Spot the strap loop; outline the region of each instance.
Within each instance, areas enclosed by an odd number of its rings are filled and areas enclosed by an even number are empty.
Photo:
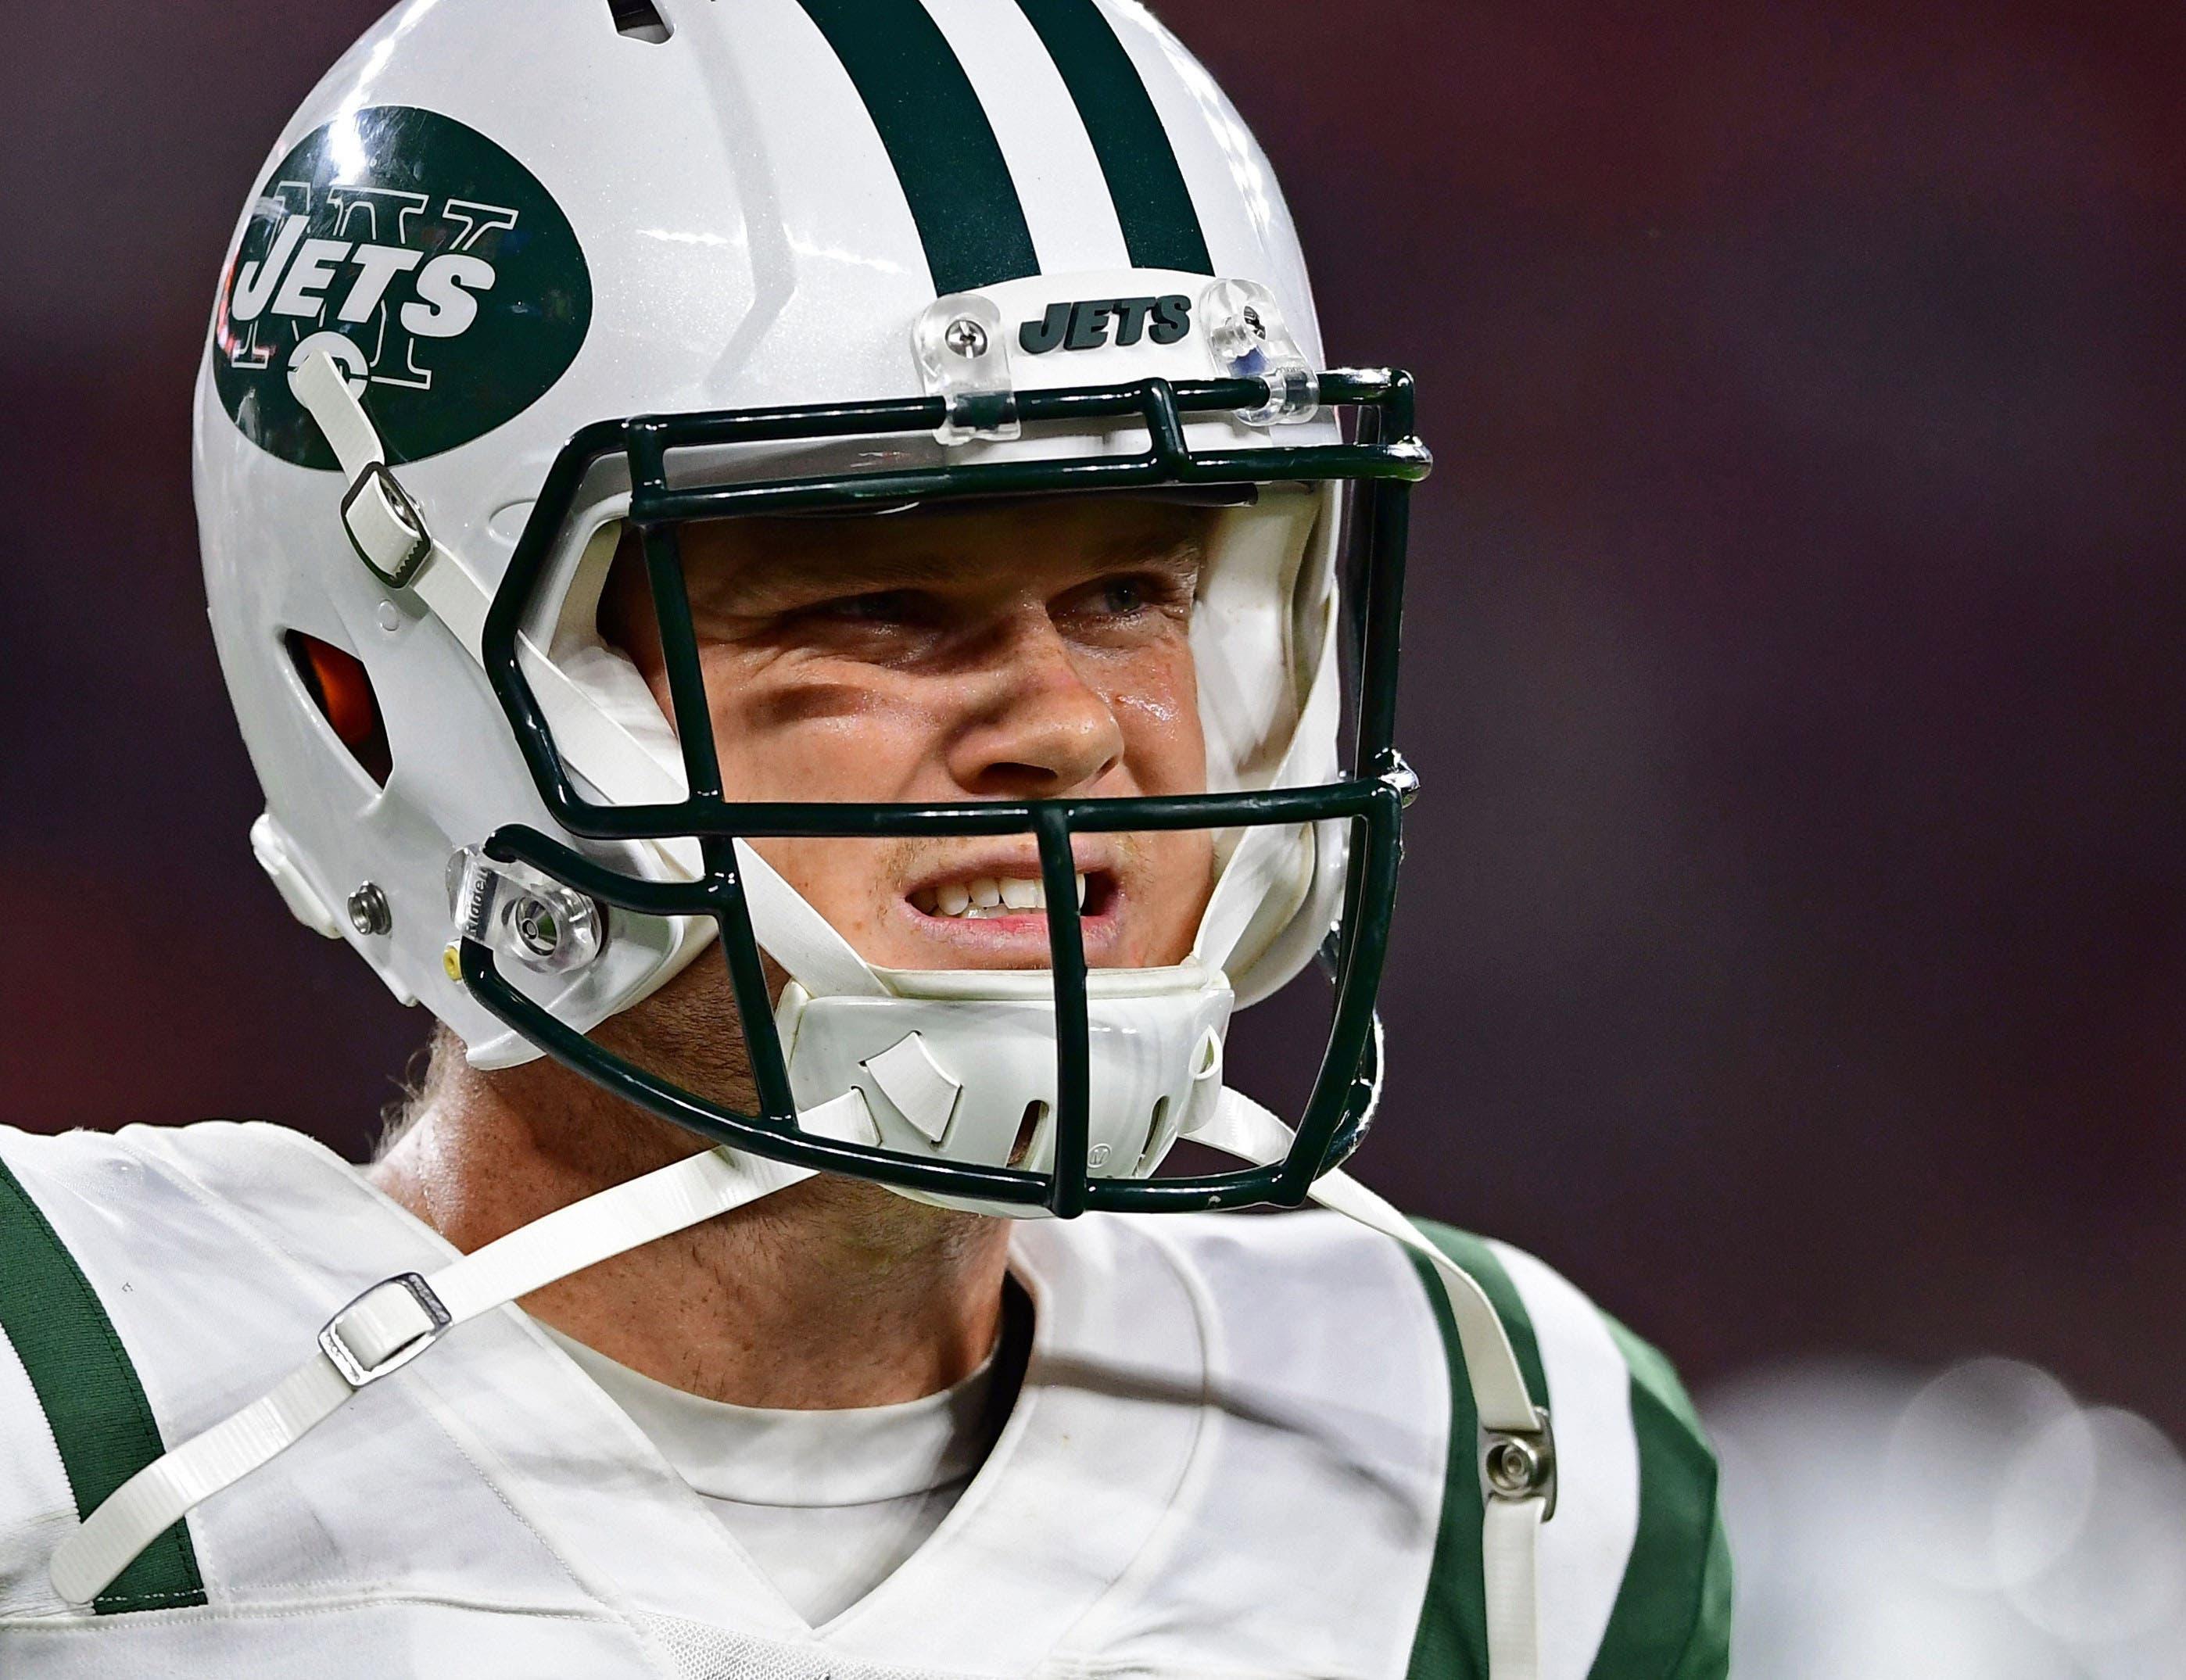
[[[405,588],[434,552],[434,541],[415,503],[381,460],[367,462],[353,480],[341,503],[341,522],[353,549],[370,570],[391,588]]]
[[[416,1273],[404,1273],[373,1285],[332,1318],[317,1337],[321,1349],[354,1391],[390,1373],[423,1352],[452,1326],[452,1316],[424,1279]]]
[[[418,1357],[451,1329],[592,1264],[759,1199],[810,1176],[810,1171],[723,1149],[704,1151],[558,1210],[453,1261],[427,1280],[409,1273],[375,1284],[328,1321],[312,1357],[264,1397],[167,1453],[124,1482],[57,1548],[49,1571],[55,1590],[72,1604],[90,1604],[150,1542],[198,1504],[264,1465],[340,1408],[359,1388]]]

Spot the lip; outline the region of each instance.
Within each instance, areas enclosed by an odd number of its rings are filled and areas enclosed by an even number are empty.
[[[1052,958],[1047,915],[1043,911],[987,917],[944,917],[919,910],[911,895],[949,883],[985,876],[1039,879],[1043,875],[1036,848],[1019,844],[961,854],[934,865],[901,885],[894,910],[916,938],[934,944],[956,960],[951,966],[1050,966]],[[1087,962],[1097,963],[1117,949],[1129,898],[1116,865],[1116,848],[1096,836],[1073,840],[1073,869],[1089,877],[1088,904],[1079,917]]]

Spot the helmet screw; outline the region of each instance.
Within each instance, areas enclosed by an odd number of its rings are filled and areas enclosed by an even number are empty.
[[[525,897],[516,907],[513,915],[513,927],[519,940],[533,954],[542,958],[552,957],[559,948],[563,934],[552,907],[538,897]]]
[[[950,322],[944,333],[944,341],[947,348],[956,355],[970,360],[986,354],[989,342],[985,329],[976,321],[964,316]]]
[[[1267,329],[1256,307],[1248,305],[1242,311],[1242,318],[1244,324],[1258,339],[1265,339],[1268,335]]]
[[[1554,1515],[1556,1509],[1556,1450],[1548,1438],[1548,1414],[1541,1410],[1541,1436],[1516,1436],[1494,1431],[1484,1440],[1480,1458],[1480,1477],[1495,1498],[1531,1498],[1539,1493],[1548,1498],[1548,1512]]]
[[[1487,1466],[1488,1481],[1496,1492],[1506,1497],[1522,1497],[1532,1491],[1538,1469],[1536,1457],[1528,1448],[1514,1440],[1497,1443],[1488,1453]]]
[[[384,936],[392,930],[391,909],[383,891],[376,883],[367,881],[358,887],[347,899],[346,910],[352,927],[361,935],[370,937]]]

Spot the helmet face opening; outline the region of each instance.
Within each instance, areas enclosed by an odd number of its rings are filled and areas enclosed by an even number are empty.
[[[1337,372],[1319,376],[1321,401],[1356,412],[1355,440],[1236,447],[1234,423],[1216,448],[1194,445],[1194,421],[1230,421],[1266,398],[1260,380],[1163,381],[1020,393],[1022,420],[1079,434],[1137,428],[1144,447],[1032,459],[969,460],[699,483],[679,462],[743,445],[904,444],[947,424],[941,398],[631,418],[586,428],[552,467],[487,616],[480,646],[486,674],[548,813],[580,843],[651,843],[686,860],[682,880],[641,879],[528,825],[501,827],[482,848],[485,865],[543,883],[528,903],[531,933],[580,918],[586,900],[644,917],[696,919],[718,934],[757,1100],[745,1112],[682,1088],[598,1044],[527,994],[502,962],[513,948],[484,915],[467,916],[455,958],[470,994],[531,1044],[613,1092],[714,1142],[989,1211],[1072,1216],[1089,1208],[1149,1211],[1295,1203],[1359,1142],[1381,1077],[1373,1010],[1392,915],[1402,809],[1415,785],[1392,740],[1408,491],[1430,464],[1411,428],[1411,384],[1401,373]],[[1338,571],[1348,608],[1354,772],[1310,783],[1158,797],[982,800],[941,804],[749,802],[724,788],[678,540],[685,524],[742,516],[844,512],[1094,490],[1174,493],[1225,504],[1277,484],[1344,485],[1354,493]],[[1088,966],[1073,837],[1180,830],[1314,832],[1347,841],[1339,926],[1325,949],[1336,987],[1329,1041],[1286,1158],[1228,1173],[1151,1177],[1199,1095],[1190,1086],[1136,1085],[1123,1132],[1113,1115],[1149,1043],[1174,1039],[1156,1059],[1217,1089],[1230,982],[1219,973]],[[777,1003],[754,899],[785,891],[748,844],[763,839],[1011,837],[1034,841],[1046,911],[1048,966],[1034,972],[963,971],[989,992],[982,1061],[1052,1060],[1000,1099],[1016,1145],[976,1160],[888,1145],[868,1103],[897,1123],[937,1102],[944,1118],[961,1096],[916,1032],[833,1053],[860,1080],[839,1101],[814,1103],[818,1021],[838,1044],[857,1043],[858,999],[810,995],[795,980]],[[603,462],[628,470],[628,523],[641,539],[681,762],[682,798],[618,802],[596,797],[535,677],[524,626],[537,623],[559,552]],[[944,977],[897,976],[885,1039],[917,1011],[920,980],[950,989]]]

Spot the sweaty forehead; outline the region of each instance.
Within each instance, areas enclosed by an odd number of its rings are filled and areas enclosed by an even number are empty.
[[[1099,571],[1118,565],[1163,565],[1196,569],[1215,517],[1214,508],[1115,496],[1060,496],[1014,498],[972,505],[928,505],[879,513],[707,521],[683,527],[679,540],[687,571],[713,584],[762,591],[796,585],[853,583],[891,587],[967,587]]]

